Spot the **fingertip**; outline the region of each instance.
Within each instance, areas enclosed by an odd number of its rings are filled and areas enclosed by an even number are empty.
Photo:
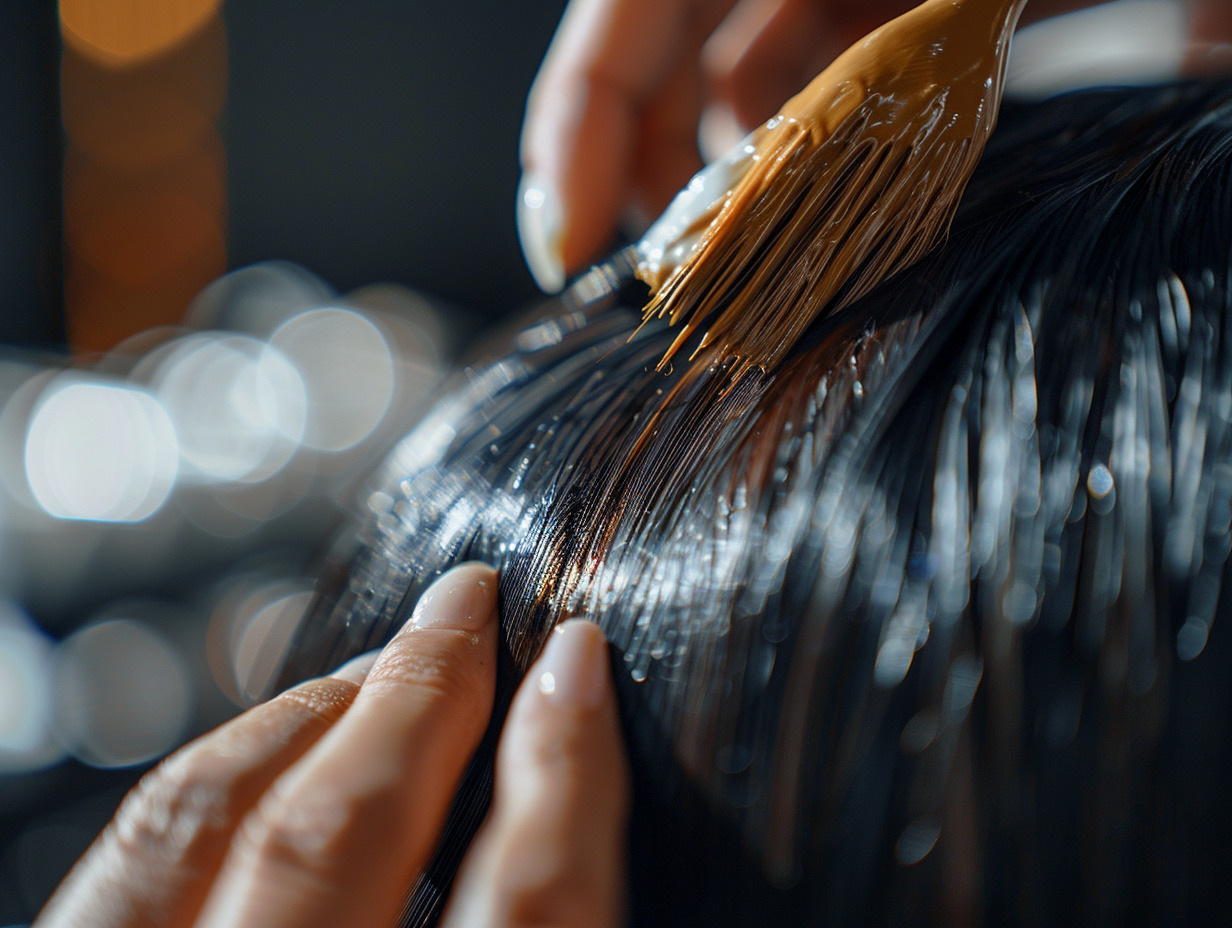
[[[722,102],[714,102],[703,111],[699,127],[699,147],[704,161],[710,163],[726,155],[748,135],[749,129],[740,122],[734,110],[729,104]]]
[[[576,274],[601,257],[614,243],[620,214],[631,202],[625,194],[625,179],[630,166],[609,152],[597,153],[591,150],[588,139],[574,146],[562,141],[555,159],[559,170],[555,173],[527,166],[521,178],[517,193],[516,224],[523,257],[538,287],[546,293],[556,293],[563,289],[570,275]]]
[[[539,695],[555,705],[593,711],[599,706],[610,689],[610,672],[607,665],[606,641],[602,631],[595,623],[580,619],[572,619],[558,626],[549,637],[543,653],[533,671],[533,680]]]
[[[562,249],[564,227],[562,206],[556,186],[546,175],[531,171],[523,174],[518,189],[516,216],[519,239],[525,260],[538,286],[547,293],[556,293],[564,287],[565,273]]]
[[[598,259],[612,246],[621,212],[628,204],[633,116],[630,103],[610,86],[588,83],[588,77],[559,64],[554,70],[546,66],[532,91],[522,132],[522,175],[517,202],[517,227],[523,253],[538,286],[553,293],[565,285],[566,278]]]
[[[483,562],[465,562],[449,569],[429,585],[419,598],[406,628],[445,628],[467,631],[480,631],[495,619],[497,588],[497,571]]]
[[[532,665],[514,700],[498,753],[498,782],[504,771],[504,784],[497,787],[508,794],[539,795],[544,801],[563,802],[579,788],[620,795],[627,789],[624,754],[607,642],[601,628],[593,622],[576,619],[563,623],[550,635],[540,658]]]
[[[495,685],[497,573],[484,563],[464,563],[444,573],[422,594],[411,618],[375,659],[367,654],[314,683],[347,691],[354,700],[340,720],[292,767],[282,774],[245,818],[207,909],[205,924],[393,924],[409,880],[427,864],[461,779],[489,722]]]
[[[399,708],[376,707],[377,727],[402,717],[422,721],[447,719],[456,740],[464,729],[476,742],[487,724],[495,688],[495,659],[499,632],[498,573],[482,562],[465,562],[443,572],[421,593],[408,620],[385,646],[367,674],[355,702],[366,716],[370,702],[383,703],[392,698]],[[433,701],[444,702],[439,711],[428,708]]]

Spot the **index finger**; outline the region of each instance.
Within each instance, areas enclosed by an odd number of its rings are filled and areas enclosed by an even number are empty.
[[[410,623],[384,649],[345,716],[291,769],[278,779],[242,824],[199,924],[272,928],[290,926],[392,923],[408,888],[427,862],[460,779],[487,726],[493,702],[497,632],[495,571],[483,564],[469,564],[446,573],[422,596]]]
[[[138,925],[185,926],[192,923],[205,899],[210,880],[221,867],[236,826],[274,780],[343,716],[360,686],[362,669],[353,661],[330,676],[306,682],[246,712],[176,752],[148,774],[124,800],[115,816],[39,915],[40,928],[89,924],[101,928]]]
[[[574,269],[606,248],[630,194],[638,116],[669,79],[684,56],[697,57],[703,40],[734,4],[734,0],[573,0],[567,9],[530,94],[522,136],[523,183],[519,193],[519,225],[529,265],[542,287],[558,290],[565,269]]]

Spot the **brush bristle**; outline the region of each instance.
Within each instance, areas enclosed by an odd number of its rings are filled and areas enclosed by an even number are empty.
[[[703,326],[707,356],[736,361],[733,372],[774,368],[818,316],[839,310],[924,255],[943,238],[997,118],[1011,33],[1026,0],[929,0],[854,44],[741,147],[738,160],[742,174],[683,234],[698,237],[688,250],[679,241],[657,241],[647,254],[662,255],[676,249],[686,253],[664,266],[656,257],[638,266],[639,276],[653,288],[644,318],[667,317],[682,328],[660,365],[664,367]]]
[[[662,361],[666,365],[697,329],[710,320],[702,344],[717,347],[720,356],[738,359],[737,373],[752,367],[773,368],[818,315],[841,309],[893,274],[919,259],[945,236],[962,193],[982,153],[985,131],[973,138],[956,138],[946,130],[942,96],[922,128],[918,119],[903,128],[914,134],[882,142],[866,135],[864,128],[884,118],[890,103],[871,98],[839,126],[835,133],[817,144],[814,130],[798,122],[776,128],[775,150],[763,153],[740,179],[694,252],[665,281],[644,309],[646,319],[665,316],[682,330]]]

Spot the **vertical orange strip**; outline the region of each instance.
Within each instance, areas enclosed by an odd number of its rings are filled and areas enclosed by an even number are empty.
[[[153,326],[177,323],[196,292],[226,269],[226,157],[216,126],[226,98],[227,46],[218,0],[61,0],[62,68],[62,117],[68,141],[64,172],[65,298],[69,341],[75,352],[106,351],[130,336]]]

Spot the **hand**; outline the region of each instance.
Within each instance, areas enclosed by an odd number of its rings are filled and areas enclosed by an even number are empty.
[[[1224,0],[1194,0],[1192,11],[1192,38],[1193,44],[1186,62],[1188,73],[1198,76],[1206,74],[1232,74],[1232,6]]]
[[[358,658],[327,677],[309,681],[240,716],[182,749],[145,777],[41,913],[38,926],[259,926],[263,928],[394,924],[405,892],[429,860],[452,797],[489,720],[493,698],[497,642],[496,573],[481,564],[468,564],[444,574],[422,597],[411,620],[381,653]],[[591,622],[571,621],[561,626],[515,696],[498,750],[494,803],[454,886],[445,925],[615,925],[620,915],[628,782],[603,634]]]
[[[528,264],[543,290],[560,290],[566,276],[609,248],[618,223],[632,209],[644,222],[655,218],[702,164],[698,146],[699,126],[704,110],[715,116],[707,125],[729,126],[712,147],[719,153],[773,113],[847,47],[878,26],[917,4],[908,0],[571,0],[531,91],[522,134],[523,181],[519,191],[518,227]],[[1022,22],[1087,5],[1097,0],[1032,0]]]
[[[913,5],[907,0],[571,0],[531,91],[522,134],[523,183],[519,193],[519,230],[528,262],[541,288],[559,290],[565,276],[609,247],[615,227],[631,207],[646,220],[654,218],[702,163],[698,148],[698,129],[703,110],[712,105],[738,127],[729,132],[731,142],[769,116],[851,42]]]

